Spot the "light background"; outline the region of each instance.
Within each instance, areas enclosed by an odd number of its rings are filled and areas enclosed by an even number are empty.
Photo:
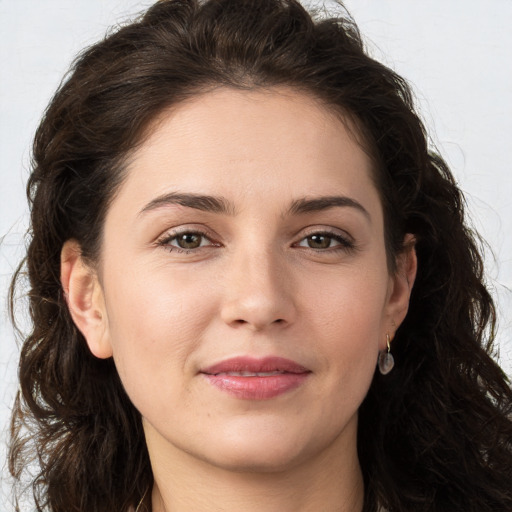
[[[501,315],[498,335],[501,365],[512,375],[512,33],[512,0],[346,0],[345,4],[358,23],[373,56],[393,68],[409,80],[414,89],[422,116],[439,151],[446,158],[466,195],[473,225],[482,233],[492,248],[494,257],[487,253],[488,281],[498,300]],[[153,2],[138,0],[0,0],[0,349],[0,465],[3,469],[0,490],[0,512],[8,502],[4,460],[8,413],[15,391],[17,351],[12,330],[8,322],[6,299],[8,282],[17,262],[23,257],[23,234],[27,226],[27,210],[24,187],[28,174],[31,139],[43,111],[77,51],[101,38],[108,28],[131,17]]]

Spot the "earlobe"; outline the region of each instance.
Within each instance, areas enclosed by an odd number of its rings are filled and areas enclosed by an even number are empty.
[[[74,323],[85,338],[90,350],[96,357],[104,359],[112,356],[112,351],[108,326],[108,318],[106,313],[103,292],[96,273],[83,259],[80,246],[76,240],[67,240],[63,246],[61,253],[61,281],[67,305]]]
[[[391,278],[391,283],[390,292],[388,298],[388,313],[390,321],[389,332],[393,335],[397,328],[403,321],[408,311],[410,297],[415,281],[417,270],[417,259],[415,247],[416,240],[412,234],[407,234],[404,239],[403,250],[398,256],[396,262],[396,272]]]

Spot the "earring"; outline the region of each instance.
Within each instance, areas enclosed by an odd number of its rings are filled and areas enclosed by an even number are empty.
[[[394,365],[394,360],[393,356],[390,352],[390,338],[388,333],[386,333],[387,351],[381,352],[378,358],[378,366],[379,370],[382,375],[386,375],[393,369]]]

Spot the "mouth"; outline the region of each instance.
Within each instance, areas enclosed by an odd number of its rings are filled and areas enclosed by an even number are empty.
[[[253,372],[245,371],[237,372],[231,371],[229,372],[220,372],[213,375],[217,375],[237,376],[244,377],[267,377],[269,376],[283,374],[287,372],[282,371],[260,372]]]
[[[260,359],[249,357],[238,357],[226,360],[201,370],[200,373],[206,378],[208,382],[221,391],[239,399],[250,400],[265,400],[273,398],[288,392],[302,385],[312,372],[303,366],[291,360],[278,357],[268,357]]]
[[[201,373],[213,375],[224,374],[234,374],[247,377],[254,376],[263,376],[288,373],[295,374],[309,373],[311,371],[292,360],[280,357],[276,357],[272,356],[263,358],[257,358],[245,356],[227,359],[201,370]]]

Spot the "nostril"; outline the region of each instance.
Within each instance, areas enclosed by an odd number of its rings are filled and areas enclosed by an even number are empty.
[[[248,321],[243,319],[237,319],[232,323],[235,325],[241,325],[239,326],[245,325],[250,323],[252,323]],[[277,324],[282,324],[286,322],[284,319],[279,318],[270,323]]]

